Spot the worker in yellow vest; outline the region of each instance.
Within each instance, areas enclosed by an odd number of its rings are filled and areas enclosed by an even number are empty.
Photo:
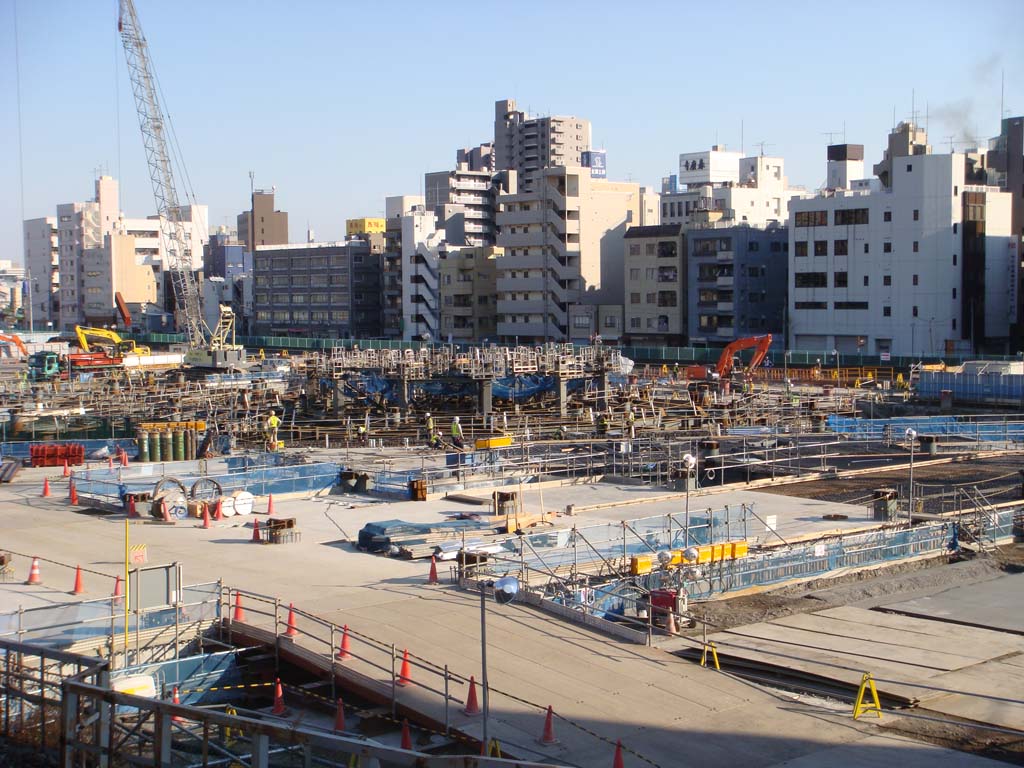
[[[275,411],[271,410],[265,424],[265,429],[269,450],[276,451],[278,444],[278,432],[281,422],[281,420]]]
[[[452,442],[456,447],[460,449],[464,447],[463,432],[461,425],[459,416],[455,416],[451,425],[451,436]]]

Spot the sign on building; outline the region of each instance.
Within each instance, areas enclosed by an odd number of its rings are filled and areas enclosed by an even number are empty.
[[[606,152],[603,150],[590,150],[581,153],[581,160],[582,166],[590,168],[592,178],[606,178],[607,174],[606,165]]]

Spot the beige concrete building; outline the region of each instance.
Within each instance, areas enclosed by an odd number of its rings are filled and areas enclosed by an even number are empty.
[[[570,336],[568,309],[571,304],[621,304],[623,295],[624,235],[628,226],[642,225],[646,191],[636,184],[604,181],[592,178],[589,169],[576,167],[554,167],[535,172],[533,188],[527,191],[518,186],[518,174],[509,172],[509,193],[498,196],[498,244],[505,252],[498,269],[498,335],[503,339],[524,341],[567,340]]]
[[[46,329],[48,323],[56,323],[59,315],[59,249],[56,217],[42,217],[23,221],[23,226],[25,253],[24,262],[26,270],[26,277],[29,281],[31,296],[30,319],[34,331],[35,327]]]
[[[452,250],[442,254],[439,262],[441,306],[441,337],[453,341],[478,341],[493,339],[496,334],[497,269],[503,256],[503,249],[491,246]]]
[[[556,166],[580,167],[582,163],[582,153],[591,149],[591,126],[588,120],[572,116],[533,117],[522,111],[517,110],[515,100],[508,99],[495,102],[494,140],[493,149],[495,170],[514,170],[519,174],[521,190],[530,191],[533,184],[532,173],[541,169]]]
[[[682,225],[676,224],[631,227],[625,234],[626,249],[624,271],[625,292],[624,313],[625,332],[631,343],[652,343],[682,346],[686,341],[687,274],[685,256],[685,242]]]
[[[274,245],[284,245],[289,243],[288,228],[288,212],[275,211],[275,190],[257,190],[252,194],[250,211],[244,211],[237,216],[237,228],[238,238],[252,251],[253,246]]]
[[[87,325],[102,325],[120,322],[115,309],[115,294],[119,292],[127,304],[154,303],[158,295],[156,278],[151,267],[144,263],[137,263],[135,238],[131,235],[114,233],[105,236],[103,247],[86,249],[81,256],[82,318]]]

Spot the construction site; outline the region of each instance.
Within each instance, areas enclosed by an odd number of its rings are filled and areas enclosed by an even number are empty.
[[[796,361],[768,334],[735,340],[720,350],[632,350],[604,344],[472,345],[241,337],[227,305],[208,326],[188,257],[160,100],[133,2],[121,0],[118,23],[164,238],[180,336],[170,343],[156,335],[76,325],[72,333],[0,334],[0,764],[13,766],[206,768],[419,767],[711,768],[900,765],[905,768],[1024,765],[1024,573],[1024,369],[1019,362],[894,366]]]

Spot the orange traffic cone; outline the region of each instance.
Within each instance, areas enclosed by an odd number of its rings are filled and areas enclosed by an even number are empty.
[[[469,692],[463,713],[469,716],[479,715],[481,712],[477,696],[475,678],[471,676],[469,684]]]
[[[26,584],[31,585],[37,585],[42,584],[39,562],[38,557],[33,557],[28,578]]]
[[[236,597],[233,617],[233,621],[238,622],[246,622],[246,615],[242,606],[241,596],[240,593],[236,592]]]
[[[403,719],[401,735],[401,749],[406,750],[411,750],[413,749],[410,729],[409,724],[407,719]]]
[[[678,633],[677,623],[676,623],[674,611],[669,611],[667,615],[665,630],[668,635],[677,635]]]
[[[350,645],[349,630],[347,625],[344,625],[342,637],[339,649],[336,655],[337,660],[345,660],[351,658],[350,649]]]
[[[396,686],[405,687],[411,683],[411,675],[409,658],[409,654],[406,648],[403,652],[403,658],[398,679],[396,682]]]
[[[222,505],[222,499],[218,498],[215,507],[214,515],[213,519],[219,522],[223,520]]]
[[[613,763],[613,768],[624,768],[624,761],[621,740],[617,740]]]
[[[293,603],[289,603],[289,610],[287,620],[286,636],[293,637],[297,635],[296,620]]]
[[[44,478],[43,489],[40,497],[47,498],[51,496],[51,492],[48,478]]]
[[[78,505],[78,496],[73,479],[69,485],[69,504],[74,505]]]
[[[120,462],[122,467],[128,467],[129,463],[127,451],[121,448],[120,455]]]
[[[108,469],[113,469],[114,467],[113,462],[113,458],[112,456],[108,456]]]
[[[122,583],[121,578],[119,575],[116,577],[113,595],[114,598],[118,598],[122,596]]]
[[[173,687],[172,702],[173,704],[180,705],[179,692],[177,686]],[[170,719],[174,722],[181,722],[182,718],[174,714]]]
[[[428,578],[428,584],[439,584],[438,574],[435,555],[434,557],[432,554],[430,568]]]
[[[162,520],[169,523],[172,522],[170,516],[168,507],[166,501],[161,501],[162,516]]]
[[[342,732],[346,730],[346,726],[343,699],[337,698],[337,704],[336,715],[334,727],[334,731]]]
[[[553,708],[549,704],[547,711],[543,732],[539,742],[545,745],[550,745],[557,744],[558,740],[555,736],[553,726]]]
[[[285,712],[285,708],[283,698],[283,691],[280,679],[277,679],[276,682],[274,698],[274,702],[272,710],[272,714],[276,716],[282,716]]]
[[[253,523],[253,532],[251,541],[254,543],[262,543],[260,535],[259,520],[254,518]]]
[[[63,477],[67,478],[71,476],[69,465],[67,460],[64,460],[63,465]]]
[[[135,495],[128,495],[128,514],[129,518],[138,518],[139,516],[137,509]]]
[[[205,503],[203,503],[202,524],[203,529],[211,529],[211,521],[209,513],[208,505]]]
[[[83,578],[80,566],[76,566],[76,570],[74,583],[72,593],[74,595],[79,595],[84,593]]]
[[[274,505],[273,496],[271,493],[268,498],[268,502],[267,513],[268,516],[272,516],[274,512]]]

